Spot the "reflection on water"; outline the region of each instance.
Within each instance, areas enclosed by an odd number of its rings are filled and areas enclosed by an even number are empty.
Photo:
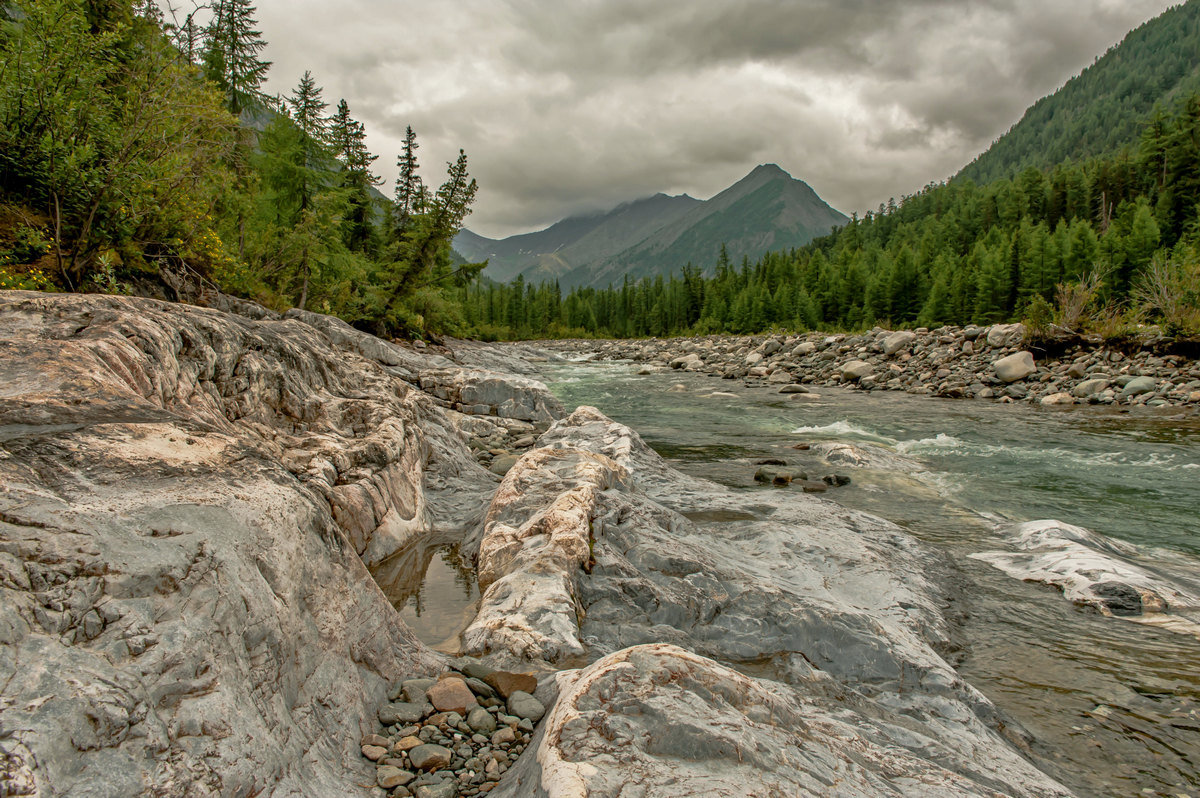
[[[424,546],[411,547],[396,554],[381,563],[372,570],[373,576],[402,618],[422,642],[447,654],[458,654],[459,635],[474,617],[478,607],[478,591],[473,570],[461,562],[457,545],[434,540]]]
[[[999,707],[1004,716],[1030,733],[1028,756],[1082,796],[1119,795],[1200,796],[1200,640],[1193,636],[1102,616],[1094,610],[1074,606],[1053,589],[1015,580],[967,555],[1003,546],[996,526],[1010,522],[1052,517],[1135,543],[1174,568],[1200,568],[1200,421],[1194,413],[1079,407],[1070,410],[819,388],[820,400],[783,400],[774,387],[754,387],[683,372],[639,376],[629,364],[597,363],[546,366],[546,380],[569,408],[587,403],[635,429],[680,471],[747,491],[784,489],[754,484],[755,459],[776,457],[812,473],[849,473],[853,483],[827,492],[823,497],[888,518],[944,552],[960,569],[948,614],[958,648],[952,664]],[[908,470],[825,465],[817,451],[797,450],[796,444],[843,441],[912,460]],[[667,390],[683,382],[686,393]]]

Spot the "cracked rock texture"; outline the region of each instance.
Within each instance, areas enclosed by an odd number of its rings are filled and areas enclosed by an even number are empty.
[[[476,421],[417,388],[423,371],[453,369],[443,358],[415,354],[313,313],[243,315],[135,298],[0,291],[0,793],[54,795],[361,795],[356,783],[375,779],[357,744],[396,678],[443,669],[441,657],[417,642],[365,568],[421,540],[433,527],[460,531],[477,525],[497,481],[472,459],[461,430]],[[490,399],[511,409],[555,407],[541,384],[488,375]]]
[[[583,671],[558,677],[561,695],[537,741],[536,760],[524,759],[496,795],[618,796],[627,782],[645,785],[645,795],[989,795],[1062,796],[1070,793],[1021,757],[1017,735],[1007,737],[991,703],[962,679],[937,651],[949,642],[940,583],[951,566],[889,522],[802,494],[736,491],[676,472],[629,429],[584,406],[552,426],[515,468],[518,482],[503,484],[488,517],[504,513],[501,496],[518,495],[533,520],[526,535],[515,524],[490,526],[479,543],[479,573],[500,572],[524,593],[508,615],[481,613],[472,629],[472,644],[482,649],[493,634],[499,650],[517,625],[523,634],[580,645],[528,646],[523,653],[532,664],[592,661]],[[562,509],[553,499],[574,492],[587,498]],[[583,563],[582,531],[590,526],[591,558]],[[746,520],[716,523],[689,520],[722,516]],[[557,614],[532,610],[550,605],[564,608]]]
[[[902,712],[864,700],[821,672],[810,669],[793,677],[791,684],[754,678],[671,644],[647,644],[616,652],[579,671],[565,672],[558,677],[562,693],[533,741],[535,757],[525,756],[492,794],[498,798],[589,796],[595,798],[626,796],[787,796],[793,798],[908,796],[915,798],[963,796],[1064,796],[1069,794],[1012,752],[990,751],[928,734],[929,725]]]

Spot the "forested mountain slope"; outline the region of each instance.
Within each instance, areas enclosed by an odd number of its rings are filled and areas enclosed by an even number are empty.
[[[958,178],[983,183],[1015,175],[1028,166],[1046,168],[1063,162],[1113,154],[1137,143],[1142,126],[1158,105],[1168,106],[1200,88],[1200,0],[1190,0],[1131,31],[1123,40],[1057,91],[1035,103],[1011,129],[958,174]]]

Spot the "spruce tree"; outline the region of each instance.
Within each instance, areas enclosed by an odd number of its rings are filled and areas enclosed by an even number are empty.
[[[246,108],[261,105],[264,99],[260,89],[271,63],[259,58],[259,54],[267,45],[260,32],[256,29],[255,8],[248,0],[218,0],[214,9],[212,21],[208,29],[202,61],[206,75],[225,95],[227,109],[237,116]]]

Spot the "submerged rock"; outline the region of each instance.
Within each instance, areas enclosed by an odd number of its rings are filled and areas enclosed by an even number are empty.
[[[971,555],[1019,579],[1049,584],[1061,589],[1066,599],[1095,607],[1104,614],[1127,617],[1200,608],[1200,579],[1187,584],[1138,561],[1139,552],[1136,546],[1110,539],[1086,529],[1053,520],[1039,520],[1012,526],[1003,533],[1016,552],[984,552]],[[1189,631],[1200,631],[1200,626]]]

